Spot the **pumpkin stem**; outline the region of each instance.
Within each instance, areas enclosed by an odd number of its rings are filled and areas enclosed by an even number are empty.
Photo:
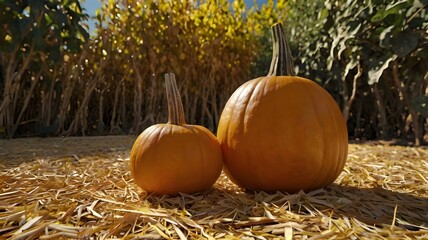
[[[168,106],[168,122],[169,124],[180,125],[185,125],[185,116],[180,94],[176,83],[175,74],[171,73],[166,73],[165,76],[166,91]]]
[[[285,37],[284,31],[281,23],[274,24],[271,29],[272,29],[273,45],[273,52],[271,64],[270,69],[267,76],[295,76],[293,59],[289,47],[288,43]]]

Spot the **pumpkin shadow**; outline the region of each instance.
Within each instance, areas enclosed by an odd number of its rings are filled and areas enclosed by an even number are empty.
[[[267,217],[266,209],[282,212],[287,211],[304,216],[315,215],[319,217],[330,217],[334,219],[343,218],[352,218],[371,226],[395,226],[413,231],[417,231],[423,229],[428,230],[428,198],[416,196],[408,193],[402,193],[380,188],[361,188],[349,186],[342,186],[334,184],[325,188],[306,193],[302,192],[290,194],[280,192],[270,193],[255,191],[244,191],[235,189],[227,190],[220,188],[214,188],[206,192],[195,194],[181,194],[177,196],[159,196],[149,195],[143,198],[154,208],[163,209],[171,213],[181,214],[185,212],[191,219],[210,219],[214,221],[218,219],[229,219],[225,222],[218,221],[217,225],[231,226],[239,226],[240,222]],[[267,221],[261,224],[272,224],[284,221],[273,213],[273,221]]]
[[[349,186],[344,186],[333,184],[326,188],[319,191],[308,192],[303,199],[314,208],[318,208],[326,212],[331,213],[333,218],[339,218],[345,216],[356,219],[368,225],[374,226],[383,225],[393,225],[411,230],[428,229],[428,198],[418,196],[408,193],[404,193],[393,191],[379,187],[373,188],[361,188]]]

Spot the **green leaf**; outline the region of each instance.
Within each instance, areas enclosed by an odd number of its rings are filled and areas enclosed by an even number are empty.
[[[393,4],[387,5],[385,13],[388,14],[395,14],[400,13],[401,10],[405,9],[411,5],[408,0],[403,0],[401,1]]]
[[[380,22],[386,15],[385,16],[385,11],[382,9],[381,9],[371,18],[371,22],[376,23],[376,22]]]
[[[84,38],[86,42],[89,38],[90,37],[88,32],[85,28],[80,25],[78,25],[78,28],[80,35],[81,33]]]
[[[384,60],[382,59],[373,59],[369,67],[370,68],[368,74],[368,81],[369,85],[372,85],[378,82],[383,73],[384,70],[388,68],[390,62],[396,59],[397,57],[395,54],[394,55]]]
[[[329,12],[327,8],[323,8],[319,13],[319,17],[317,18],[322,19],[323,19],[327,17],[329,14]]]
[[[68,6],[70,4],[70,0],[64,0],[62,4],[64,6]]]
[[[409,28],[413,30],[414,30],[422,28],[424,24],[427,20],[424,18],[420,17],[416,17],[412,19],[408,24]]]
[[[405,31],[401,32],[395,36],[392,40],[392,49],[398,56],[399,57],[403,57],[407,55],[416,49],[418,45],[419,41],[419,34],[415,32]]]
[[[48,15],[50,14],[45,13],[44,15],[45,17],[46,23],[48,26],[52,24],[53,22],[52,18]]]
[[[397,28],[401,28],[405,23],[405,18],[403,14],[395,13],[397,14],[390,14],[383,19],[383,24],[390,25],[392,25],[396,27]]]
[[[408,7],[409,5],[408,1],[407,0],[403,0],[401,1],[391,5],[389,5],[384,9],[379,9],[377,13],[371,18],[371,22],[379,22],[390,15],[395,14],[400,15],[400,11]]]

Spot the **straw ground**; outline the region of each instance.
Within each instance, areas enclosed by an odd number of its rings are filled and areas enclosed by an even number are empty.
[[[428,239],[428,149],[421,147],[388,146],[380,143],[350,144],[349,158],[345,169],[333,185],[313,192],[292,194],[282,193],[246,192],[238,188],[222,175],[211,191],[193,195],[182,194],[176,197],[147,195],[134,184],[129,172],[129,151],[135,136],[23,139],[0,140],[0,239],[202,239]]]

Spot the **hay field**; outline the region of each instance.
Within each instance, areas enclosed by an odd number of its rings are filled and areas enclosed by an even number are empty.
[[[235,186],[223,174],[211,191],[193,195],[182,195],[175,197],[147,195],[134,184],[128,169],[130,148],[136,136],[109,136],[105,137],[57,138],[35,138],[0,140],[0,239],[428,239],[428,149],[399,146],[390,146],[380,143],[350,144],[348,162],[343,172],[333,185],[326,188],[307,193],[289,194],[283,193],[269,194],[262,192],[245,192]]]

